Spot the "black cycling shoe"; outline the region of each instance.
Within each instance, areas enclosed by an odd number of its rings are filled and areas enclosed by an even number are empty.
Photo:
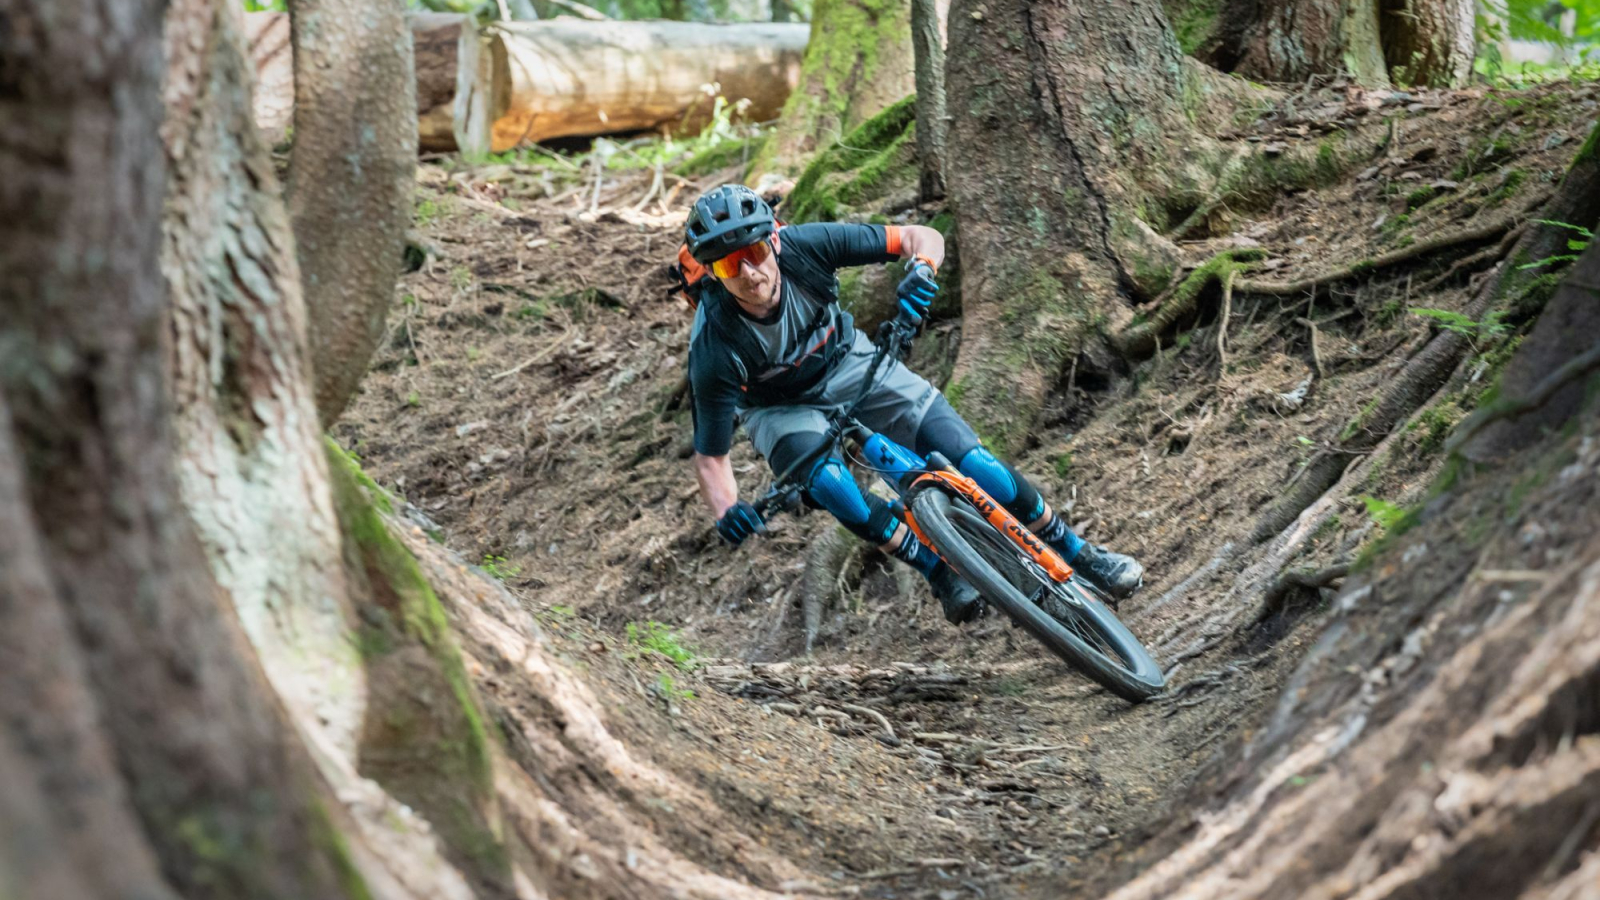
[[[927,578],[934,595],[940,602],[947,620],[954,624],[961,624],[974,620],[983,614],[985,604],[979,592],[945,563],[941,561]]]
[[[1143,566],[1130,556],[1112,552],[1096,545],[1086,543],[1071,564],[1076,572],[1081,574],[1088,582],[1115,600],[1127,599],[1142,586]]]

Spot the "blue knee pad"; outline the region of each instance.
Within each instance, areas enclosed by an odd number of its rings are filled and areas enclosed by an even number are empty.
[[[864,496],[842,460],[829,457],[819,462],[812,471],[807,484],[807,493],[813,501],[831,513],[852,533],[874,544],[880,544],[891,538],[900,521],[880,498],[873,496]]]
[[[982,446],[978,446],[967,453],[958,463],[958,469],[965,475],[971,478],[987,493],[1025,524],[1031,523],[1044,513],[1044,501],[1038,491],[1024,478]]]

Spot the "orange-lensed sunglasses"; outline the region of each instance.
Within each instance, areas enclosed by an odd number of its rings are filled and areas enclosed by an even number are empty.
[[[727,256],[712,262],[710,267],[713,274],[718,278],[724,279],[736,277],[740,274],[742,263],[748,262],[753,266],[759,266],[767,260],[772,252],[770,243],[764,240],[735,251]]]

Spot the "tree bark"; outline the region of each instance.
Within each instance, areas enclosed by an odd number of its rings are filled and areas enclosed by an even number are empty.
[[[405,232],[410,222],[417,148],[416,91],[410,33],[398,0],[292,0],[291,15],[295,65],[295,138],[286,193],[310,317],[312,375],[318,412],[324,427],[333,422],[353,395],[380,338],[396,280],[401,271]]]
[[[1368,87],[1387,87],[1391,83],[1447,86],[1463,84],[1470,73],[1474,50],[1474,5],[1471,0],[1226,0],[1215,44],[1202,58],[1223,70],[1267,82],[1302,82],[1314,76],[1345,76]]]
[[[1165,287],[1178,260],[1175,248],[1155,234],[1179,222],[1209,196],[1220,172],[1219,153],[1204,132],[1235,105],[1231,87],[1182,55],[1156,0],[1117,4],[1078,0],[1038,3],[959,0],[951,8],[948,80],[952,147],[969,148],[967,161],[945,173],[962,243],[963,340],[948,393],[987,439],[1013,450],[1029,435],[1034,415],[1069,360],[1086,353],[1080,372],[1107,374],[1117,363],[1103,336],[1131,318],[1131,303]]]
[[[556,19],[532,23],[514,23],[501,30],[512,87],[507,112],[495,122],[493,142],[495,151],[562,136],[602,134],[670,126],[682,130],[697,130],[708,120],[712,104],[703,87],[713,83],[730,102],[750,101],[743,117],[756,122],[776,117],[799,79],[801,53],[806,44],[807,26],[767,24],[713,25],[673,22],[591,22]]]
[[[8,869],[37,842],[21,870],[27,896],[345,897],[361,886],[343,846],[327,838],[333,828],[307,760],[286,724],[215,581],[178,501],[168,400],[163,385],[164,283],[158,266],[164,176],[161,143],[162,3],[5,2],[0,3],[0,80],[9,127],[0,141],[0,203],[13,213],[0,227],[0,408],[0,478],[0,616],[5,619],[4,730],[0,750],[5,766]],[[15,813],[46,830],[20,832]]]
[[[1475,0],[1380,0],[1381,35],[1385,58],[1395,81],[1402,84],[1446,87],[1464,84],[1471,73],[1475,50]]]
[[[810,30],[797,87],[784,105],[779,122],[755,169],[779,168],[797,174],[813,154],[830,147],[849,131],[915,90],[915,67],[910,30],[910,0],[817,0],[813,7]]]
[[[1209,59],[1224,71],[1233,72],[1258,81],[1277,82],[1303,82],[1313,76],[1347,75],[1358,83],[1376,87],[1389,85],[1379,30],[1378,0],[1228,0],[1221,17],[1218,46]]]
[[[917,131],[917,144],[920,172],[920,197],[925,202],[943,197],[945,193],[944,173],[947,126],[946,119],[946,98],[944,82],[945,58],[940,13],[936,0],[912,0],[911,13],[915,71]]]
[[[420,150],[444,153],[458,149],[466,159],[480,158],[491,151],[493,122],[504,113],[509,97],[510,79],[500,41],[484,37],[471,16],[416,12],[406,17],[413,37]]]
[[[459,151],[470,159],[489,153],[493,122],[505,112],[510,92],[510,78],[501,41],[485,37],[472,17],[465,15],[418,12],[406,16],[412,33],[415,62],[419,141],[421,150],[437,152]],[[254,118],[270,146],[286,141],[294,110],[294,77],[289,14],[278,12],[255,12],[244,15],[249,57],[255,69]]]

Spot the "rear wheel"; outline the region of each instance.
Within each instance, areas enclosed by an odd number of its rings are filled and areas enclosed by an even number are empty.
[[[1097,590],[1075,576],[1063,584],[1055,581],[1015,543],[988,522],[969,501],[930,484],[914,492],[907,503],[915,520],[941,557],[979,591],[988,602],[998,607],[1060,657],[1126,700],[1139,703],[1164,689],[1163,673],[1136,637],[1116,617]]]

